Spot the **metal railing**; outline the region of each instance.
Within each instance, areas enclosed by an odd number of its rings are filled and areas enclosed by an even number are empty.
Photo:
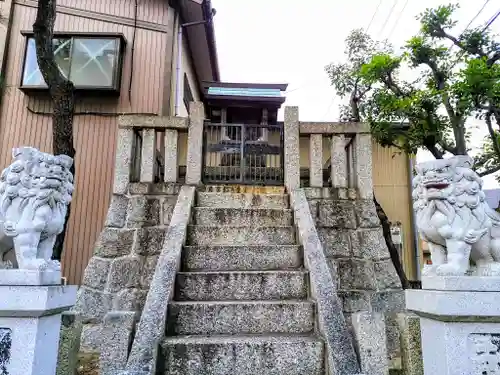
[[[203,173],[202,178],[204,183],[233,183],[263,185],[284,185],[284,175],[283,156],[284,148],[283,125],[249,124],[225,124],[205,122],[204,126],[203,147]]]

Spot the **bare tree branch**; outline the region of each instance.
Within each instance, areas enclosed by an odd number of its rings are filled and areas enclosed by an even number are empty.
[[[481,177],[483,177],[499,171],[500,171],[500,165],[498,166],[497,166],[482,172],[478,172],[478,175]]]
[[[470,45],[466,45],[462,43],[461,43],[459,39],[449,34],[441,27],[438,27],[433,30],[432,30],[430,34],[435,37],[440,38],[444,38],[449,40],[453,42],[454,45],[458,47],[462,50],[474,55],[478,55],[482,57],[487,57],[487,54],[483,51]]]

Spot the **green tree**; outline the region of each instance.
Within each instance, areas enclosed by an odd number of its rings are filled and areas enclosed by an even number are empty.
[[[500,128],[500,58],[499,45],[485,26],[465,31],[457,38],[449,32],[456,24],[453,15],[457,5],[448,5],[427,10],[418,16],[421,27],[419,33],[408,41],[400,55],[392,53],[376,53],[355,74],[364,85],[371,85],[372,89],[364,104],[366,119],[371,125],[373,136],[384,146],[393,146],[413,155],[420,148],[425,148],[437,158],[442,158],[445,154],[464,155],[470,152],[470,136],[465,122],[473,116],[483,121],[490,134],[481,154],[476,157],[476,168],[481,175],[486,175],[500,170],[500,146],[497,132]],[[407,66],[419,75],[415,82],[408,82],[401,78],[400,71]],[[445,45],[451,42],[455,49]],[[494,121],[498,129],[493,128]]]
[[[458,37],[453,36],[450,31],[457,23],[452,16],[458,5],[447,5],[432,9],[428,9],[417,17],[420,21],[420,32],[406,43],[401,54],[396,54],[387,42],[376,42],[366,33],[361,30],[353,30],[346,39],[346,62],[329,64],[326,70],[338,95],[343,98],[349,98],[349,104],[341,106],[341,121],[364,121],[370,124],[373,137],[383,146],[394,147],[409,154],[416,154],[417,150],[423,148],[431,152],[435,158],[441,158],[447,153],[458,155],[470,153],[469,133],[465,121],[473,116],[482,121],[489,131],[481,151],[475,158],[475,168],[483,176],[500,170],[500,45],[489,31],[488,26],[465,31]],[[400,72],[406,68],[415,73],[416,78],[413,82],[402,79]],[[398,273],[398,263],[387,235],[386,241]],[[380,211],[381,207],[377,206],[384,231],[388,232],[388,223]],[[446,47],[451,43],[454,48]]]

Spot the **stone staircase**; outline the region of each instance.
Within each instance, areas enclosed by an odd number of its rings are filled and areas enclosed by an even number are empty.
[[[309,276],[303,265],[303,253],[296,241],[292,212],[289,207],[288,196],[282,191],[277,194],[260,194],[200,191],[193,211],[192,222],[188,229],[188,239],[183,251],[181,272],[177,274],[174,298],[169,304],[166,334],[161,344],[157,373],[169,375],[325,375],[325,349],[323,341],[315,332],[316,303],[309,298]]]

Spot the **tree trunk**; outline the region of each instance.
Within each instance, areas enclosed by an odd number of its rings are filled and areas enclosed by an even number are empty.
[[[393,242],[390,228],[390,224],[387,216],[381,205],[379,204],[375,197],[373,198],[378,216],[382,226],[384,238],[389,251],[392,262],[400,279],[403,289],[407,289],[411,287],[409,282],[406,276],[402,265],[400,259],[398,250]]]
[[[59,95],[53,96],[54,106],[52,120],[53,118],[53,151],[55,155],[64,154],[74,158],[75,154],[75,150],[73,146],[73,124],[74,104],[73,85],[69,81],[70,85],[65,85],[61,87],[61,91]],[[52,259],[61,261],[67,226],[71,210],[71,204],[69,204],[67,210],[64,222],[63,231],[57,236],[53,251]],[[70,170],[75,178],[75,165],[74,162]]]
[[[74,84],[61,74],[54,57],[53,38],[54,26],[56,18],[56,0],[38,0],[37,14],[33,27],[37,58],[37,62],[41,73],[48,87],[53,104],[52,131],[53,153],[56,155],[64,154],[73,158],[75,157],[75,151],[73,143],[74,93]],[[60,260],[70,211],[70,206],[68,206],[63,232],[58,236],[53,253],[53,259]],[[74,177],[75,173],[75,167],[73,163],[71,170]]]

